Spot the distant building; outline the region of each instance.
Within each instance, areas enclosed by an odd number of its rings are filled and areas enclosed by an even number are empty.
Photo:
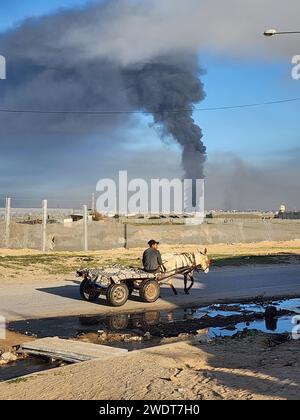
[[[275,217],[276,219],[289,220],[300,220],[300,211],[290,212],[284,211],[286,212],[279,212]]]
[[[282,204],[279,209],[279,213],[286,213],[287,211],[287,209],[285,205],[283,204]]]
[[[287,206],[284,204],[283,204],[279,207],[279,211],[276,213],[275,217],[276,219],[289,220],[299,220],[300,218],[300,211],[296,211],[292,212],[293,211],[287,211]]]
[[[73,214],[63,220],[64,225],[70,225],[78,222],[83,221],[83,215],[81,214]],[[89,214],[88,216],[88,220],[90,223],[93,219],[92,215]]]
[[[221,211],[212,211],[206,215],[207,220],[208,219],[222,219],[227,220],[248,219],[256,220],[267,219],[273,219],[275,214],[271,212],[265,213],[257,211],[242,212],[234,211],[227,211],[229,212]]]

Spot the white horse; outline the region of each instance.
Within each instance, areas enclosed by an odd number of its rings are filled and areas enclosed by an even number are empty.
[[[207,249],[205,249],[204,252],[189,253],[175,254],[163,254],[162,257],[163,264],[167,274],[174,272],[174,276],[178,273],[182,272],[184,279],[184,292],[188,295],[194,284],[194,275],[195,271],[200,271],[201,268],[205,275],[209,273],[212,261],[207,254]],[[173,284],[174,278],[173,276],[164,283],[169,285],[173,291],[175,295],[179,294]],[[191,282],[190,286],[187,288],[188,280],[192,281]]]

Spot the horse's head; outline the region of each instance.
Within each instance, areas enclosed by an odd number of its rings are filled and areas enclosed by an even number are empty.
[[[206,248],[204,251],[205,252],[198,251],[198,252],[194,254],[196,265],[201,267],[204,273],[207,274],[209,273],[211,264],[212,264],[212,261],[207,254],[208,252]]]

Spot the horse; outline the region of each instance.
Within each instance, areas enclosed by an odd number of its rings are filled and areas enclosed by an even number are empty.
[[[183,274],[184,278],[184,291],[187,296],[191,290],[194,285],[194,272],[202,270],[205,274],[209,273],[212,261],[207,254],[207,249],[205,249],[204,252],[189,253],[173,254],[163,254],[162,257],[163,265],[166,273]],[[179,295],[173,283],[175,277],[170,277],[167,281],[161,283],[167,284],[170,286],[174,294]],[[188,288],[188,283],[189,279],[191,283]]]

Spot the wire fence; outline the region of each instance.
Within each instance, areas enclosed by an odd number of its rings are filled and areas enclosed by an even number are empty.
[[[23,218],[21,217],[40,215],[42,204],[44,197],[36,197],[17,195],[18,196],[0,194],[0,220],[5,218],[6,197],[12,197],[13,206],[11,209],[11,217],[14,218]],[[93,208],[94,206],[94,194],[91,194],[90,197],[87,196],[80,199],[73,199],[58,197],[47,197],[49,215],[50,214],[58,217],[79,212],[82,212],[83,205],[88,205],[88,207]]]
[[[15,204],[16,200],[7,198],[4,207],[0,209],[0,248],[27,249],[36,249],[44,252],[67,251],[92,251],[108,249],[143,247],[152,238],[168,245],[182,244],[199,246],[213,244],[251,243],[265,241],[288,241],[300,238],[300,220],[280,220],[260,218],[246,219],[208,219],[201,225],[185,225],[183,220],[168,221],[143,219],[115,218],[103,217],[95,220],[94,213],[90,211],[94,201],[90,199],[90,205],[86,204],[72,208],[49,208],[49,202],[45,200],[41,202],[39,208],[16,208]]]

